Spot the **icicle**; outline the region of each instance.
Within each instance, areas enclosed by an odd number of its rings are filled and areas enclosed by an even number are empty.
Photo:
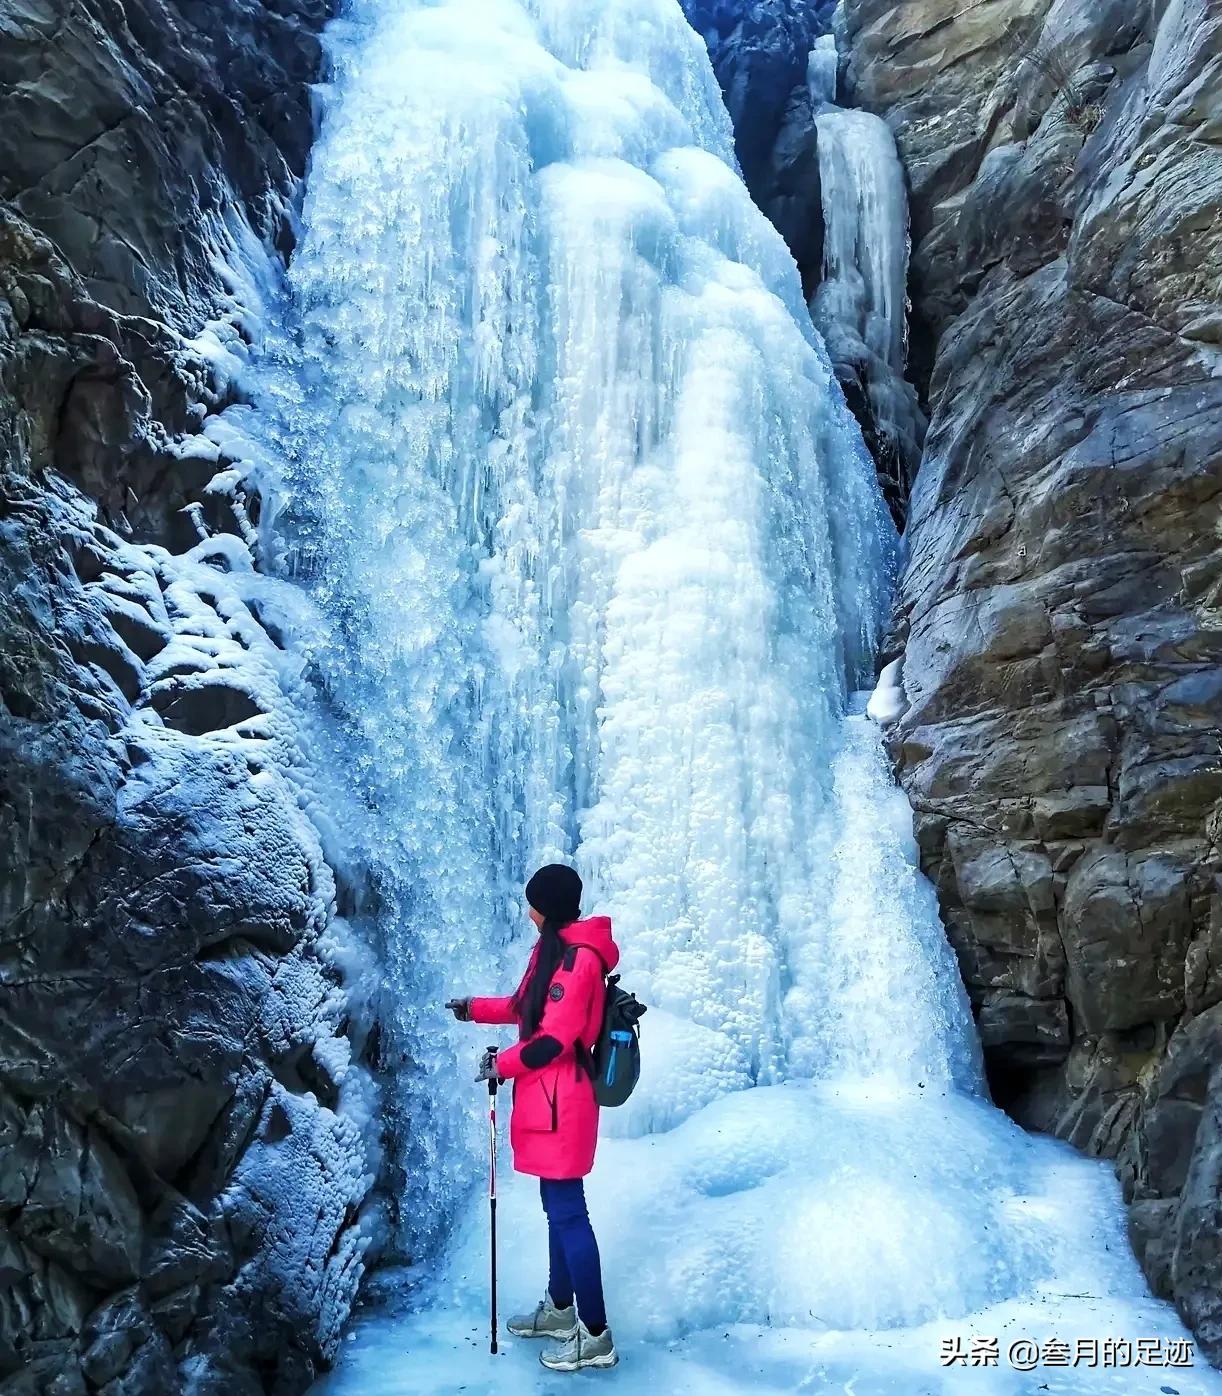
[[[807,82],[812,108],[817,112],[823,104],[834,104],[837,96],[839,59],[834,35],[828,34],[819,37],[808,57]]]
[[[838,56],[834,37],[826,34],[810,54],[809,80],[814,104],[824,226],[823,278],[811,302],[811,314],[824,338],[838,374],[864,421],[883,474],[891,476],[903,494],[917,463],[926,425],[912,387],[905,379],[908,239],[908,215],[904,174],[889,127],[875,114],[833,106]]]

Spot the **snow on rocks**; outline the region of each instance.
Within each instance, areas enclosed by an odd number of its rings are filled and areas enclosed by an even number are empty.
[[[870,719],[881,726],[888,726],[897,721],[907,709],[908,703],[901,681],[903,659],[902,655],[883,667],[874,691],[870,694],[865,711]]]
[[[173,863],[159,877],[152,904],[179,908],[194,959],[180,971],[169,1023],[179,1027],[178,1064],[237,1092],[225,1110],[247,1119],[248,1145],[200,1139],[201,1168],[224,1186],[214,1205],[216,1219],[245,1238],[235,1285],[253,1302],[275,1305],[283,1320],[303,1329],[325,1354],[333,1348],[349,1310],[373,1233],[353,1223],[370,1191],[378,1160],[376,1111],[370,1078],[353,1060],[347,995],[360,996],[370,966],[348,950],[351,936],[334,915],[336,886],[309,809],[325,799],[301,731],[302,661],[279,630],[275,640],[255,616],[260,602],[301,621],[301,594],[256,572],[244,539],[217,534],[181,555],[119,543],[115,554],[129,570],[124,591],[149,598],[145,630],[162,641],[143,663],[142,693],[119,734],[134,764],[118,795],[117,816],[147,859],[158,847]],[[207,1027],[215,1016],[233,1035]]]

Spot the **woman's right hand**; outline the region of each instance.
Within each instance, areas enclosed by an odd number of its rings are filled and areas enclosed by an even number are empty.
[[[448,1000],[444,1006],[451,1011],[456,1019],[461,1022],[469,1022],[471,1018],[470,1006],[471,1002],[470,998],[460,998]]]

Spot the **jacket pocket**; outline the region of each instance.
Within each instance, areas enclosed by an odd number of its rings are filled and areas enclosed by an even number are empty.
[[[516,1082],[513,1108],[518,1127],[525,1130],[555,1132],[558,1127],[557,1080],[558,1073],[553,1069],[521,1078]]]

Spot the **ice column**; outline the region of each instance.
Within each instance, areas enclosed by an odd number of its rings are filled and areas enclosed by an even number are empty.
[[[908,213],[903,169],[890,130],[881,117],[835,106],[837,59],[834,37],[823,35],[809,57],[808,80],[814,106],[825,235],[822,280],[811,302],[811,312],[829,350],[839,378],[862,421],[890,496],[904,496],[919,457],[926,424],[911,385],[905,380],[906,342],[906,284],[909,250]]]

